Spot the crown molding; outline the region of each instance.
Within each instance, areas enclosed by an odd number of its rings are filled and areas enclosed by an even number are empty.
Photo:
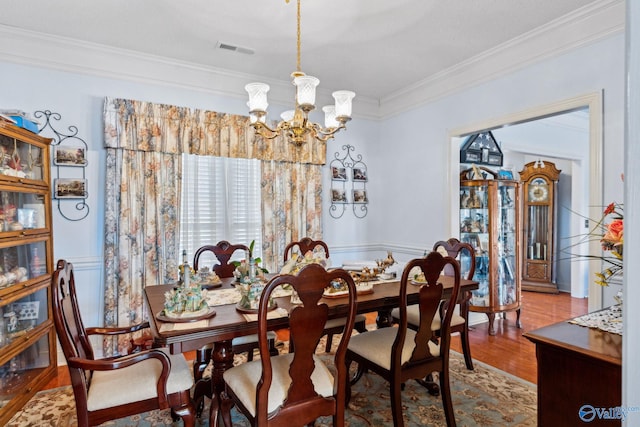
[[[381,99],[380,117],[387,118],[485,82],[501,77],[540,61],[545,60],[624,32],[625,24],[625,0],[602,0],[579,9],[487,51]]]
[[[269,80],[263,77],[222,69],[124,49],[114,48],[99,44],[0,25],[0,59],[19,64],[113,79],[186,89],[239,99],[246,99],[244,88],[247,82],[258,80],[271,84],[270,98],[271,104],[278,104],[286,108],[291,104],[294,95],[293,88],[290,81]],[[378,100],[361,96],[354,99],[354,115],[361,118],[378,120],[379,105]],[[334,103],[330,90],[319,89],[317,95],[318,103]]]
[[[290,81],[271,80],[258,76],[151,55],[125,49],[117,49],[98,44],[0,25],[0,60],[32,66],[113,79],[193,90],[238,99],[246,99],[243,85],[252,80],[264,81],[271,86],[270,101],[286,109],[293,98],[293,90]],[[385,97],[380,100],[359,96],[354,99],[354,117],[375,120],[384,119],[473,86],[505,75],[534,63],[623,32],[625,16],[624,0],[603,0],[591,4],[450,68]],[[318,104],[333,102],[329,90],[318,89]]]

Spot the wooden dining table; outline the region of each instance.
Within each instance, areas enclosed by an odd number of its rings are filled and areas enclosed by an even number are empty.
[[[158,319],[162,314],[164,307],[164,294],[176,285],[159,285],[145,287],[145,299],[150,315],[149,321],[155,345],[166,347],[174,354],[195,350],[205,345],[213,343],[212,359],[213,367],[211,378],[198,380],[194,393],[194,399],[198,399],[203,391],[212,398],[209,420],[209,426],[218,426],[220,396],[225,386],[223,378],[224,371],[232,367],[234,358],[231,341],[235,338],[257,333],[257,322],[248,320],[244,313],[237,309],[235,304],[213,306],[216,314],[205,322],[197,322],[197,327],[191,328],[188,323],[180,324],[180,328],[173,328],[171,324]],[[357,313],[377,312],[377,327],[384,327],[392,325],[391,310],[399,306],[399,280],[375,282],[372,293],[357,296]],[[329,317],[334,318],[345,316],[347,312],[347,307],[342,298],[322,298],[329,308]],[[478,282],[469,280],[461,280],[459,301],[463,303],[469,299],[464,296],[478,287]],[[288,316],[268,319],[269,330],[288,328]],[[440,276],[443,287],[443,298],[447,298],[451,293],[454,281],[452,276]],[[417,303],[419,286],[408,286],[408,304]],[[289,311],[292,306],[289,297],[275,298],[278,308]],[[230,288],[234,285],[234,278],[222,279],[221,289]],[[208,292],[216,292],[215,289]]]

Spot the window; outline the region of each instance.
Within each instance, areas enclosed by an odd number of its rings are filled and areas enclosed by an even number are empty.
[[[262,230],[260,192],[260,161],[255,159],[241,159],[191,155],[183,155],[182,192],[182,199],[180,215],[180,254],[185,249],[190,263],[196,250],[203,245],[214,244],[221,240],[226,240],[233,244],[244,244],[248,246],[255,240],[254,256],[261,256],[261,236]],[[237,259],[244,257],[238,253]]]

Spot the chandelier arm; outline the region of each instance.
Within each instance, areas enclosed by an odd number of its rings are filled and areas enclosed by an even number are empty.
[[[280,133],[278,129],[274,130],[269,127],[265,124],[261,122],[256,122],[251,124],[257,134],[264,138],[269,139],[275,139]]]
[[[333,138],[335,134],[341,130],[346,129],[346,125],[342,124],[335,128],[322,128],[318,123],[312,123],[311,126],[313,129],[313,133],[316,138],[320,140],[325,142],[329,139]]]

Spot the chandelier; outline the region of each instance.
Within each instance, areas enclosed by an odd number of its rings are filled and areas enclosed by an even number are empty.
[[[245,88],[249,95],[248,105],[251,125],[260,136],[267,139],[273,139],[280,135],[285,135],[295,146],[301,146],[309,135],[318,140],[325,142],[342,129],[346,129],[346,122],[351,121],[352,100],[355,95],[354,92],[343,90],[332,92],[336,104],[322,107],[325,114],[324,127],[316,123],[309,121],[308,113],[315,109],[316,88],[320,80],[301,71],[300,62],[301,51],[300,22],[301,18],[300,7],[301,0],[297,0],[297,70],[291,74],[292,82],[296,88],[295,109],[286,111],[281,114],[281,120],[273,130],[266,124],[267,108],[267,93],[271,87],[264,83],[248,83]]]

